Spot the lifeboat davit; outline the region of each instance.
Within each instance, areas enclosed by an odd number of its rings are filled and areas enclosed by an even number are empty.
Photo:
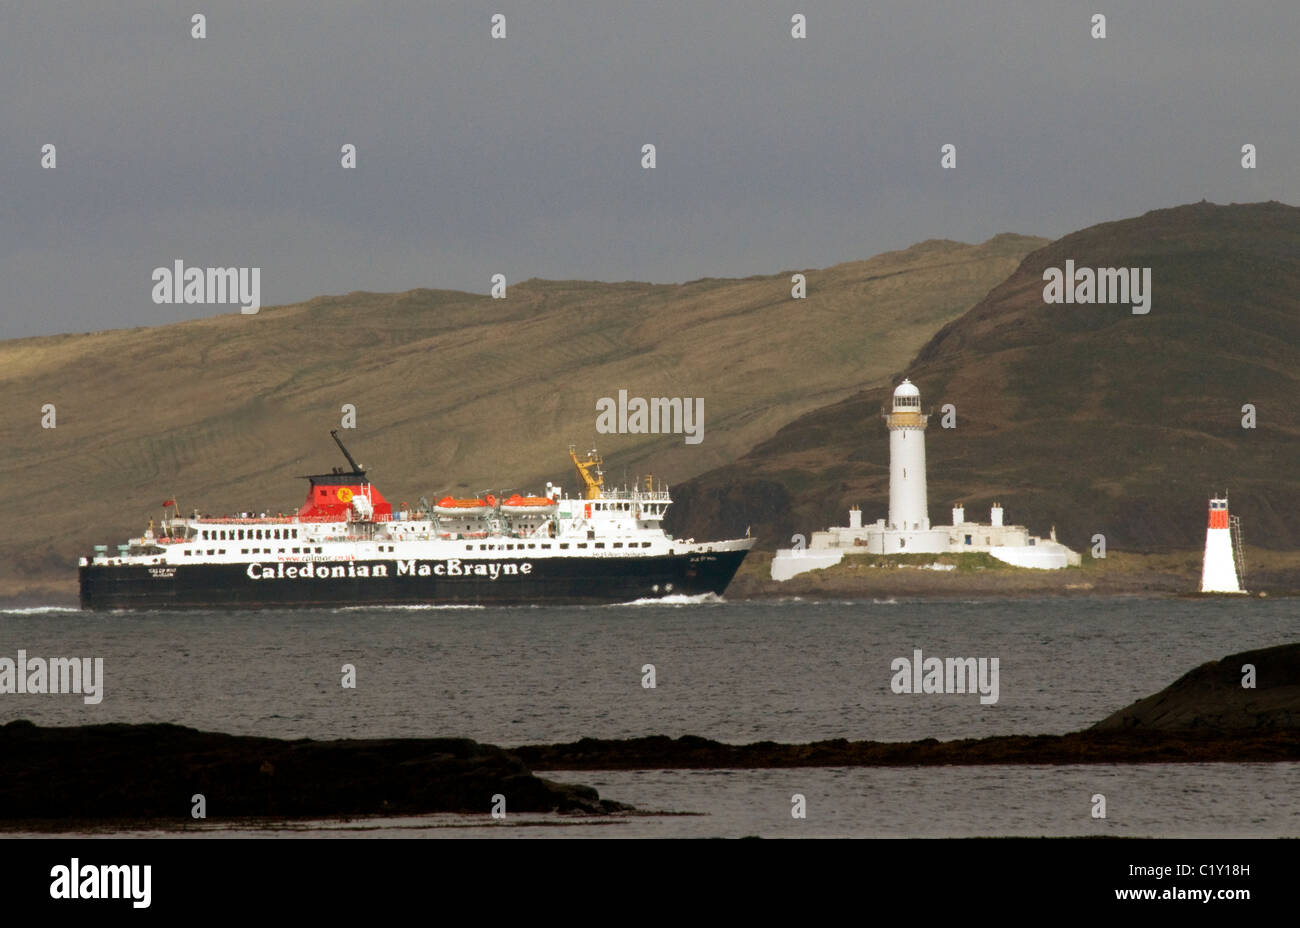
[[[556,501],[546,497],[527,497],[516,494],[505,499],[501,506],[502,512],[511,515],[549,515],[557,509]]]
[[[490,497],[486,498],[466,499],[458,499],[448,496],[439,500],[433,508],[435,512],[440,515],[462,518],[478,518],[488,515],[493,509],[494,500]]]

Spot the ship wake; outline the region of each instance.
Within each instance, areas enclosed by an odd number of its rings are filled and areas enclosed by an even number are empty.
[[[727,602],[724,598],[712,592],[694,595],[676,594],[657,597],[640,598],[635,600],[617,604],[619,606],[681,606],[707,604],[723,604]]]

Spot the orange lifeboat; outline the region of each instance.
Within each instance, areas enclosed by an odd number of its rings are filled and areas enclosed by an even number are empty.
[[[485,516],[491,512],[495,501],[491,497],[471,499],[456,499],[450,496],[446,496],[438,501],[434,507],[434,512],[440,515],[464,518],[477,518]]]
[[[501,507],[503,512],[510,515],[547,515],[553,513],[557,505],[554,500],[545,497],[525,496],[514,494],[503,501]]]

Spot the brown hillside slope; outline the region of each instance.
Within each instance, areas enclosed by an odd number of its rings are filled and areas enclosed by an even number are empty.
[[[957,428],[946,431],[932,414],[927,443],[931,519],[946,525],[952,502],[965,501],[968,515],[987,522],[989,503],[1002,501],[1009,519],[1044,535],[1055,523],[1064,542],[1084,551],[1095,533],[1103,533],[1111,548],[1150,551],[1203,545],[1207,496],[1226,487],[1248,543],[1276,549],[1300,546],[1300,208],[1273,202],[1241,205],[1193,204],[1092,227],[1065,237],[1033,253],[976,307],[944,328],[908,364],[908,356],[894,356],[895,382],[905,374],[916,383],[933,414],[951,402],[957,409]],[[734,465],[702,476],[677,489],[672,525],[679,534],[701,536],[753,526],[766,546],[788,545],[791,534],[845,523],[848,505],[861,503],[866,523],[887,515],[888,439],[879,415],[890,388],[863,378],[866,391],[798,418]],[[1154,294],[1149,315],[1134,315],[1128,305],[1045,305],[1043,269],[1062,266],[1069,257],[1080,267],[1152,267]],[[1242,405],[1257,406],[1258,428],[1242,429]]]
[[[116,543],[139,531],[165,498],[175,494],[186,511],[293,510],[300,504],[304,485],[293,477],[344,463],[328,438],[345,402],[357,406],[357,430],[342,435],[378,486],[394,502],[464,490],[538,488],[549,478],[576,490],[566,455],[567,442],[600,446],[614,481],[648,471],[675,482],[731,460],[786,422],[879,377],[1006,277],[1042,239],[1002,234],[979,246],[940,241],[808,273],[808,299],[790,300],[790,272],[739,280],[707,279],[680,285],[529,280],[510,287],[507,300],[449,291],[349,295],[153,328],[0,342],[0,439],[6,475],[0,555],[0,595],[75,587],[75,557],[94,543]],[[595,401],[624,387],[633,395],[704,397],[704,442],[686,446],[681,436],[595,435]],[[56,406],[57,428],[40,428],[42,405]]]

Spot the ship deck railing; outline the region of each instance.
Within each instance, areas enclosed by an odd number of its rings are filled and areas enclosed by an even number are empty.
[[[323,516],[295,516],[235,517],[218,517],[202,516],[185,520],[191,523],[249,525],[247,524],[299,524],[355,521],[350,519],[333,515]],[[380,522],[389,522],[394,520],[392,514],[374,514],[370,519],[359,521]]]

